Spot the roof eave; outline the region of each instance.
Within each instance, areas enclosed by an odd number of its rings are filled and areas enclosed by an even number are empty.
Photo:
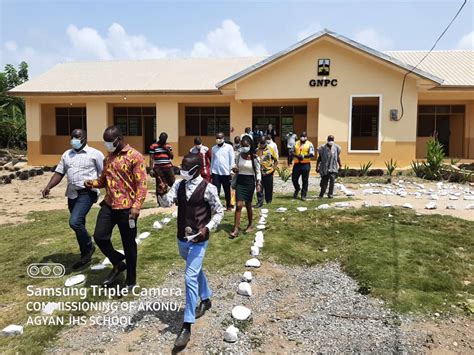
[[[221,92],[217,89],[207,89],[203,90],[122,90],[100,91],[16,91],[12,90],[8,91],[8,95],[21,97],[40,96],[99,96],[122,95],[132,96],[141,95],[221,95]]]

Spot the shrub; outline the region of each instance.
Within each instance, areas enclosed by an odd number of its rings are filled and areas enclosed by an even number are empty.
[[[276,167],[275,171],[276,171],[278,175],[282,180],[282,181],[286,183],[289,179],[291,176],[291,172],[289,168],[287,167],[279,168],[281,167]]]
[[[19,179],[22,180],[28,180],[29,176],[29,175],[28,171],[22,171],[19,176]]]
[[[451,158],[450,160],[450,164],[452,165],[456,165],[460,160],[461,159],[455,158]]]
[[[416,177],[423,178],[424,174],[424,172],[423,163],[417,162],[418,161],[413,161],[412,160],[411,165],[412,170]]]
[[[32,177],[36,176],[36,170],[34,169],[30,169],[28,172],[29,176]]]
[[[397,161],[393,161],[392,157],[390,160],[391,161],[387,161],[386,160],[385,165],[387,169],[387,175],[390,177],[392,177],[394,172],[398,166]]]
[[[372,169],[367,172],[367,176],[382,176],[384,175],[384,171],[381,169]]]
[[[367,176],[367,174],[369,170],[373,163],[370,161],[365,164],[360,164],[360,176]]]

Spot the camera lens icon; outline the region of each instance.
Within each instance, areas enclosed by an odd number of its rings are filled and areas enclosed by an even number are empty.
[[[65,275],[65,268],[63,264],[57,263],[35,263],[31,264],[27,267],[27,274],[32,278],[59,278]]]

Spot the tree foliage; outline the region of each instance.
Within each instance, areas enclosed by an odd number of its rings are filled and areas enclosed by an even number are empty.
[[[20,63],[17,70],[12,64],[5,65],[4,71],[0,73],[0,147],[5,148],[11,148],[26,149],[26,125],[25,108],[24,99],[8,95],[9,90],[27,81],[28,79],[28,64],[24,61]]]

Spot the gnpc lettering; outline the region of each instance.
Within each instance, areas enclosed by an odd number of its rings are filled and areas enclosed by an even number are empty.
[[[337,86],[338,82],[337,79],[311,79],[309,82],[309,86],[314,87],[322,87],[333,86],[333,87]]]

